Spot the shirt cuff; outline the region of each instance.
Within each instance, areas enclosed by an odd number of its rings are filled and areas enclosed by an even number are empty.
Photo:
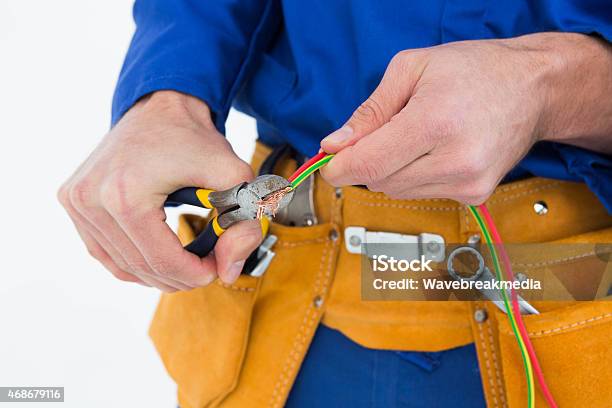
[[[170,76],[163,76],[155,77],[128,87],[118,87],[113,98],[112,125],[113,127],[129,109],[139,100],[143,97],[154,92],[168,90],[179,92],[195,97],[206,103],[210,110],[215,125],[220,132],[224,134],[226,117],[223,107],[216,104],[209,97],[213,91],[204,83],[189,78]]]

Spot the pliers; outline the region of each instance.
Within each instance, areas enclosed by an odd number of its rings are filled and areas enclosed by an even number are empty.
[[[166,201],[165,206],[175,206],[183,204],[187,204],[209,209],[216,209],[217,213],[204,230],[190,243],[184,249],[203,258],[212,251],[219,237],[232,225],[240,221],[256,219],[263,200],[271,194],[290,187],[289,181],[279,175],[261,175],[251,182],[243,182],[227,190],[219,191],[194,187],[183,188],[169,195]],[[282,209],[290,202],[293,196],[293,190],[288,190],[279,202],[277,209]],[[267,233],[269,220],[264,216],[261,220],[263,235]],[[264,207],[263,211],[266,216],[272,216],[270,209]]]

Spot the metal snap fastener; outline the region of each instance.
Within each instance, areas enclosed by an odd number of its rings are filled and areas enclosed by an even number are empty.
[[[317,295],[318,296],[315,296],[313,300],[313,304],[315,308],[320,308],[323,304],[323,300],[321,296]]]
[[[352,235],[349,239],[349,241],[350,245],[354,246],[358,246],[361,245],[362,242],[360,237],[355,235]]]
[[[481,238],[479,234],[474,234],[470,236],[469,235],[467,242],[470,245],[475,245],[481,242]]]
[[[484,309],[477,309],[474,313],[474,318],[476,322],[481,323],[485,322],[487,320],[488,316],[487,311]]]
[[[342,197],[342,188],[339,188],[339,187],[335,189],[335,195],[337,199],[343,198]]]
[[[516,273],[515,280],[519,282],[523,282],[527,280],[528,278],[524,273],[520,272],[518,273]]]
[[[338,239],[339,235],[338,231],[336,229],[332,229],[329,233],[329,237],[332,241],[336,241]]]
[[[543,215],[547,214],[548,210],[548,206],[547,206],[546,202],[542,201],[538,201],[533,204],[533,208],[537,215]]]

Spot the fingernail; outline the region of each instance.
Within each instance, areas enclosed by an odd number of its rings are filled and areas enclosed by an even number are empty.
[[[340,143],[350,138],[353,133],[353,129],[346,125],[335,131],[323,139],[323,142],[334,143]]]
[[[206,286],[210,284],[216,280],[217,279],[217,275],[212,273],[211,274],[207,274],[205,279],[201,285],[202,286]]]
[[[231,283],[235,282],[240,275],[245,262],[243,259],[242,261],[238,261],[232,264],[228,269],[226,273],[225,280],[224,278],[225,283]]]

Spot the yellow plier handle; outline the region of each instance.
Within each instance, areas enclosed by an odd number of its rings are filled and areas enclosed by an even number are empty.
[[[219,238],[229,226],[236,222],[249,219],[246,215],[254,211],[240,211],[239,204],[236,199],[238,191],[247,183],[243,183],[231,189],[223,191],[218,191],[193,187],[189,187],[183,188],[169,195],[166,201],[166,206],[174,206],[182,204],[187,204],[209,209],[217,209],[218,215],[214,216],[203,231],[190,243],[185,248],[186,250],[199,256],[204,257],[210,253],[214,248]],[[269,227],[269,220],[265,216],[261,221],[263,237],[266,235]]]

